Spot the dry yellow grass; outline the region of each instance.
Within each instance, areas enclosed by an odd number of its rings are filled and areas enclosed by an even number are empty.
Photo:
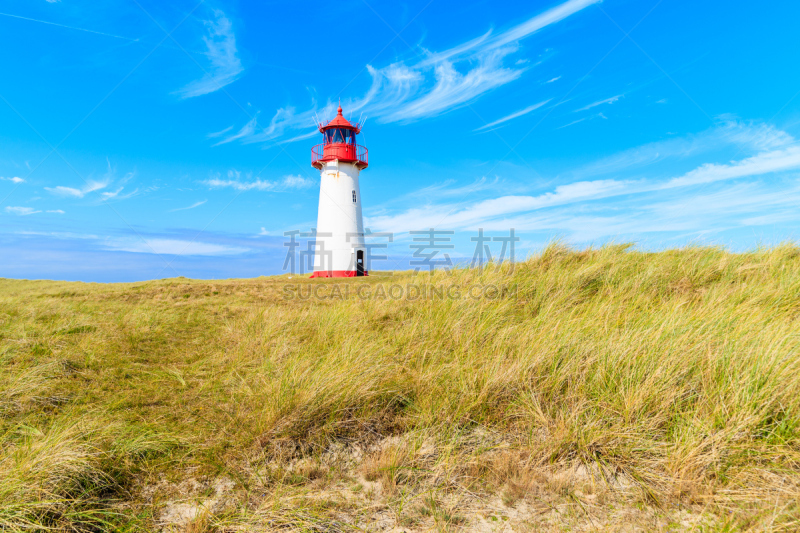
[[[735,255],[716,248],[688,248],[657,253],[634,252],[622,245],[577,252],[555,245],[513,268],[490,269],[332,281],[282,277],[218,281],[176,279],[116,285],[0,280],[0,530],[229,531],[475,530],[480,531],[605,530],[790,531],[800,529],[800,248],[788,245]],[[438,287],[426,297],[392,299],[391,285]],[[500,286],[473,299],[470,287]],[[315,286],[324,299],[306,297]]]

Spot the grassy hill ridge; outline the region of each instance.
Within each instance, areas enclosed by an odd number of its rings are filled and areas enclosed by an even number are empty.
[[[800,247],[786,245],[739,254],[699,246],[648,254],[619,245],[577,252],[555,244],[521,264],[432,274],[403,273],[348,280],[313,280],[291,277],[214,281],[178,279],[111,285],[0,279],[0,530],[185,531],[667,530],[798,530],[800,520]],[[422,297],[409,298],[407,287],[439,287]],[[392,285],[406,288],[402,299],[391,296]]]

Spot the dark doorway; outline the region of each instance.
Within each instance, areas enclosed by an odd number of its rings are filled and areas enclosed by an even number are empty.
[[[365,276],[364,265],[364,259],[362,250],[358,250],[356,257],[356,263],[357,269],[356,276]]]

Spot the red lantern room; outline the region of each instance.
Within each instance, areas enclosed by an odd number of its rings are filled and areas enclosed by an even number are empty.
[[[343,117],[341,105],[339,106],[337,116],[325,125],[319,124],[319,130],[323,135],[323,143],[312,147],[312,166],[322,170],[323,163],[330,161],[337,161],[353,163],[360,169],[368,167],[368,149],[356,143],[356,135],[361,132],[360,124],[353,125]]]

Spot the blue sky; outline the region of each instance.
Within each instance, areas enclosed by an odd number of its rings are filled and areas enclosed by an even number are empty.
[[[351,118],[368,117],[360,142],[369,148],[371,167],[362,173],[361,188],[366,228],[395,234],[388,260],[372,266],[377,269],[408,267],[410,231],[433,227],[454,232],[453,261],[470,261],[478,227],[497,237],[517,231],[517,260],[557,238],[580,247],[616,240],[655,250],[689,243],[720,244],[737,251],[797,238],[800,227],[800,41],[796,37],[798,2],[691,2],[687,0],[584,0],[509,2],[430,0],[313,2],[155,1],[5,0],[0,12],[0,277],[106,281],[126,281],[181,276],[205,278],[245,277],[280,273],[285,254],[283,232],[315,226],[319,176],[309,163],[311,146],[319,142],[313,118],[333,118],[338,100]]]

